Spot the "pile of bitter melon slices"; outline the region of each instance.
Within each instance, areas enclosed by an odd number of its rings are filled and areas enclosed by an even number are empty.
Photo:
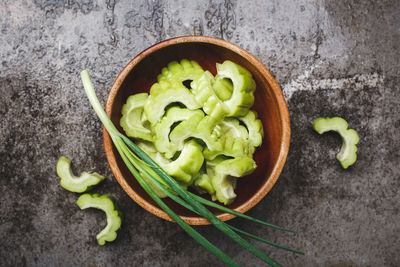
[[[130,96],[122,108],[122,117],[120,123],[127,135],[136,139],[138,146],[142,149],[170,175],[174,177],[183,187],[191,186],[201,193],[209,193],[213,200],[218,200],[226,205],[232,203],[236,196],[234,190],[236,186],[236,179],[252,172],[256,167],[253,156],[256,147],[261,146],[263,135],[262,123],[257,118],[257,113],[249,109],[253,106],[256,85],[250,72],[237,64],[227,60],[221,64],[216,64],[218,74],[214,77],[209,71],[204,70],[197,62],[184,59],[179,63],[175,61],[168,64],[157,78],[158,82],[152,85],[149,94],[141,93]],[[156,190],[161,197],[166,197],[160,191]]]

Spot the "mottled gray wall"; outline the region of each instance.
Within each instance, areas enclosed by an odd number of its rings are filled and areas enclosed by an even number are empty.
[[[400,217],[399,213],[400,191],[400,13],[398,1],[333,1],[308,0],[290,1],[201,1],[25,0],[1,0],[0,5],[0,234],[0,266],[214,266],[222,264],[184,234],[177,225],[162,220],[146,212],[129,198],[115,181],[106,161],[102,145],[101,125],[89,105],[79,80],[79,72],[86,67],[91,71],[99,98],[104,101],[111,84],[121,69],[138,53],[152,44],[171,37],[196,33],[224,38],[250,51],[266,65],[280,84],[288,102],[292,126],[291,150],[282,175],[273,189],[249,214],[301,232],[297,236],[275,231],[236,219],[232,223],[271,240],[305,251],[306,256],[298,256],[254,242],[261,249],[286,266],[400,266]],[[125,216],[123,227],[114,243],[101,247],[96,244],[95,236],[104,224],[103,214],[97,210],[80,211],[75,204],[78,195],[63,190],[55,173],[56,160],[61,154],[72,158],[75,171],[94,170],[106,174],[107,180],[95,191],[113,195]],[[334,158],[340,144],[340,138],[332,133],[320,136],[312,131],[310,123],[317,116],[344,116],[361,137],[357,164],[344,171]],[[199,231],[244,266],[259,266],[263,263],[232,243],[211,227],[196,227]]]

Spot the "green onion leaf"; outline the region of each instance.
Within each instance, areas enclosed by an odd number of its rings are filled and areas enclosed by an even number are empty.
[[[304,252],[303,252],[283,246],[270,241],[264,239],[232,226],[227,224],[227,226],[231,228],[231,229],[244,235],[264,243],[295,253],[299,254],[304,255]],[[184,207],[196,213],[192,207],[181,199],[179,196],[177,196],[167,189],[167,187],[159,182],[158,180],[150,176],[151,177],[152,181],[159,189],[165,193],[173,200]]]

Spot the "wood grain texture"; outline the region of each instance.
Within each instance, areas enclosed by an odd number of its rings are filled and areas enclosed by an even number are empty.
[[[226,60],[230,60],[241,65],[251,72],[256,82],[255,102],[253,108],[258,113],[263,125],[265,134],[263,144],[255,153],[255,159],[258,167],[252,174],[239,179],[236,191],[238,198],[228,207],[242,213],[246,212],[259,202],[271,189],[277,180],[286,160],[290,141],[290,126],[288,110],[280,87],[265,66],[255,57],[240,47],[221,39],[202,36],[185,36],[167,40],[154,45],[137,55],[120,73],[113,84],[106,101],[105,110],[119,130],[123,132],[119,123],[121,116],[121,108],[129,95],[141,92],[148,92],[152,84],[156,82],[156,77],[167,64],[174,60],[178,61],[184,58],[197,61],[202,67],[216,74],[215,63],[221,63]],[[150,212],[166,220],[171,220],[167,214],[156,205],[144,191],[126,167],[112,143],[111,138],[103,128],[104,145],[108,162],[117,180],[128,195],[141,206]],[[210,224],[207,220],[198,216],[170,200],[165,198],[166,203],[189,224],[196,225]],[[235,216],[215,210],[211,210],[223,221],[231,219]]]

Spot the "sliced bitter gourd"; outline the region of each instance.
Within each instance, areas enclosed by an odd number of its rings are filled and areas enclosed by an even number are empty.
[[[129,137],[137,138],[148,141],[152,141],[152,130],[145,126],[149,124],[143,109],[146,101],[148,97],[148,93],[141,93],[133,95],[128,97],[126,104],[123,105],[121,113],[123,114],[120,120],[120,124],[121,126]]]
[[[256,167],[256,165],[253,159],[249,157],[237,157],[239,158],[229,159],[225,160],[219,163],[215,166],[215,170],[210,172],[211,169],[208,169],[211,179],[213,187],[215,190],[215,198],[226,205],[230,205],[236,197],[234,190],[236,186],[236,178],[242,177],[242,176],[250,174]]]
[[[214,92],[219,99],[223,101],[225,101],[229,100],[232,96],[233,90],[233,86],[232,82],[229,79],[225,78],[221,78],[223,79],[218,79],[214,82],[213,87]]]
[[[185,121],[191,118],[194,114],[200,114],[197,116],[202,116],[204,113],[200,110],[191,110],[183,108],[175,107],[171,107],[167,112],[160,122],[156,124],[153,128],[154,133],[156,138],[154,140],[154,144],[158,151],[164,154],[164,156],[168,158],[172,158],[177,150],[171,143],[169,139],[169,135],[171,131],[171,127],[178,124],[180,122]]]
[[[359,137],[357,133],[354,129],[348,129],[348,125],[347,121],[342,118],[338,117],[331,118],[318,118],[314,121],[313,126],[314,130],[321,134],[330,131],[334,131],[340,134],[342,138],[343,142],[340,152],[335,156],[345,170],[350,166],[354,164],[357,158],[357,145],[359,141]]]
[[[234,189],[236,184],[236,176],[244,175],[250,172],[255,168],[255,164],[251,157],[256,147],[261,144],[263,133],[261,122],[257,118],[257,113],[249,111],[254,101],[255,82],[249,72],[235,63],[227,61],[217,65],[217,76],[215,77],[208,71],[204,71],[196,62],[185,59],[179,62],[172,62],[162,69],[162,73],[157,77],[158,82],[151,87],[149,96],[145,95],[140,99],[148,98],[139,106],[126,104],[121,124],[129,136],[141,139],[138,145],[169,174],[175,178],[183,187],[191,186],[200,192],[208,192],[212,198],[226,204],[231,203],[235,197]],[[150,184],[160,197],[166,196],[151,181]],[[124,114],[131,114],[132,121],[127,122],[129,116]],[[144,111],[140,116],[141,107]],[[128,126],[133,126],[131,132]]]
[[[182,59],[179,63],[175,61],[169,63],[168,66],[162,69],[162,72],[157,78],[159,82],[163,80],[177,80],[183,83],[183,82],[188,81],[192,81],[196,79],[198,77],[203,74],[204,71],[199,64],[195,61],[190,61],[186,59]]]
[[[203,153],[207,160],[211,160],[219,155],[223,155],[231,157],[239,157],[248,156],[252,154],[249,142],[249,137],[247,129],[244,126],[240,125],[238,120],[233,118],[226,118],[221,122],[219,123],[215,130],[218,132],[217,136],[221,136],[218,141],[221,143],[221,150],[211,150],[206,147]]]
[[[199,174],[195,179],[193,185],[196,190],[200,193],[208,193],[211,195],[215,194],[215,190],[212,184],[211,179],[206,173],[199,173]]]
[[[83,172],[80,177],[76,177],[72,172],[71,167],[71,162],[67,157],[61,156],[57,163],[57,175],[61,178],[60,183],[63,188],[69,191],[74,192],[80,193],[84,192],[88,190],[92,187],[98,184],[105,179],[105,177],[95,172],[93,173]]]
[[[249,138],[249,142],[251,146],[256,147],[260,146],[262,143],[263,134],[264,134],[262,125],[261,121],[257,118],[257,113],[254,111],[250,110],[245,116],[239,117],[238,116],[238,120],[242,121],[245,125],[247,127]]]
[[[92,195],[87,193],[80,196],[76,202],[80,209],[94,208],[99,209],[105,212],[107,219],[107,224],[105,228],[96,236],[97,241],[99,245],[103,245],[107,242],[111,242],[115,240],[117,236],[117,231],[121,225],[121,219],[120,214],[118,210],[116,210],[115,206],[112,200],[108,195],[104,195],[100,196],[97,194]]]
[[[208,128],[213,128],[218,123],[225,117],[227,113],[225,109],[221,100],[217,96],[214,92],[213,87],[215,80],[211,73],[206,70],[204,73],[192,82],[192,92],[195,97],[197,102],[202,106],[205,113],[209,116],[203,121],[206,125],[211,124]]]
[[[153,85],[150,90],[150,94],[144,106],[144,110],[149,121],[154,125],[160,121],[166,110],[167,106],[173,103],[180,103],[184,105],[188,109],[192,110],[200,108],[200,105],[196,101],[193,94],[185,87],[181,83],[174,80],[169,81],[165,80],[161,80],[160,82]]]
[[[221,109],[216,108],[212,114],[204,116],[204,117],[199,123],[197,127],[197,128],[202,129],[210,135],[214,137],[219,138],[218,132],[214,130],[220,122],[224,119],[226,113]]]
[[[192,81],[191,86],[192,87],[191,91],[195,97],[196,101],[202,106],[207,102],[210,97],[214,95],[213,89],[214,77],[209,71],[205,71],[204,73]]]
[[[149,144],[145,145],[143,143],[139,143],[139,146],[162,168],[169,174],[185,185],[190,185],[203,164],[204,158],[202,153],[203,147],[193,140],[189,140],[184,144],[181,152],[178,157],[174,160],[170,160],[162,156],[162,154],[158,152],[152,152],[156,149]]]
[[[229,79],[232,83],[233,88],[230,98],[224,101],[224,107],[227,111],[227,116],[241,116],[246,115],[250,108],[253,104],[254,100],[254,96],[253,94],[256,88],[256,84],[250,72],[245,69],[237,64],[230,61],[225,61],[221,64],[216,64],[217,68],[216,84],[220,87],[219,90],[220,91],[219,95],[224,95],[223,99],[225,99],[230,95],[226,93],[231,90],[228,86],[226,89],[224,85],[231,83],[227,81],[223,82],[218,82],[218,80],[225,79]],[[225,88],[225,93],[222,93],[222,88]]]
[[[221,143],[217,142],[216,138],[211,135],[211,131],[208,125],[204,125],[205,127],[199,127],[200,123],[204,118],[204,114],[196,114],[192,116],[187,120],[182,122],[175,127],[171,132],[169,136],[171,141],[172,145],[177,152],[182,149],[185,141],[190,138],[196,138],[202,140],[208,148],[208,149],[212,151],[217,150],[221,150]]]
[[[185,143],[181,152],[177,159],[168,164],[164,165],[164,170],[169,174],[179,180],[183,183],[189,185],[191,184],[193,179],[200,169],[204,161],[204,157],[202,153],[203,147],[193,140],[190,140]]]

